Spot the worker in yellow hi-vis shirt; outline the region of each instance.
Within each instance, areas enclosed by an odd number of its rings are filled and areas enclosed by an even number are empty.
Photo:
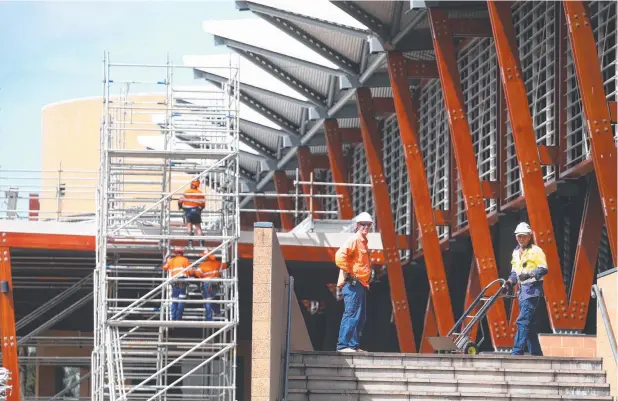
[[[517,329],[512,355],[523,355],[526,348],[533,355],[541,356],[543,355],[536,328],[536,310],[543,297],[543,278],[549,272],[545,254],[541,248],[535,245],[532,236],[532,231],[528,223],[522,222],[516,227],[515,234],[518,244],[512,255],[512,270],[509,278],[504,286],[508,289],[519,282],[518,298],[520,313],[516,321]]]

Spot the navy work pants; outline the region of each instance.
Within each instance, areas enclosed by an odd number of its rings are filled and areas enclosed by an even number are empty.
[[[526,348],[531,355],[541,356],[543,355],[536,327],[536,310],[542,297],[533,297],[519,300],[520,313],[516,321],[517,331],[514,342],[514,346],[512,351],[512,355],[523,355]]]
[[[360,337],[366,318],[366,298],[367,290],[360,282],[353,286],[349,282],[344,284],[342,291],[345,307],[341,323],[338,342],[337,346],[337,350],[348,348],[357,350],[359,347],[360,341]]]

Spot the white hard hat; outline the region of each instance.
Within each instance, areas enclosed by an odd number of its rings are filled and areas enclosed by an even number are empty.
[[[522,222],[518,224],[514,232],[516,234],[514,235],[523,234],[530,234],[533,232],[532,231],[529,224],[525,222]]]
[[[366,222],[373,223],[373,221],[372,217],[369,213],[365,212],[361,212],[355,219],[355,222],[358,223]]]

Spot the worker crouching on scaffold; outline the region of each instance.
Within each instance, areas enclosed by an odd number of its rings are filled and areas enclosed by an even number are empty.
[[[361,333],[366,320],[366,305],[367,291],[375,275],[375,271],[371,267],[370,262],[367,236],[373,224],[373,219],[368,213],[362,212],[355,219],[357,230],[336,253],[335,258],[336,265],[341,269],[337,286],[341,289],[345,307],[340,327],[337,351],[342,352],[364,352],[359,349]]]
[[[186,278],[190,273],[187,268],[192,264],[184,255],[184,249],[181,247],[175,247],[173,252],[174,256],[170,258],[168,257],[163,267],[164,270],[169,272],[170,279],[177,277],[177,279],[171,283],[172,290],[171,321],[178,321],[182,319],[185,305],[184,301],[187,299],[187,285]]]
[[[520,313],[516,321],[517,328],[512,355],[523,355],[526,347],[531,355],[541,356],[543,355],[536,327],[536,311],[543,297],[543,278],[548,272],[546,257],[542,249],[534,244],[532,236],[532,231],[528,223],[522,222],[516,227],[515,234],[518,244],[512,255],[512,270],[509,278],[504,285],[505,289],[509,289],[519,282],[518,298]]]
[[[191,183],[189,188],[183,194],[182,198],[178,200],[178,206],[184,213],[184,219],[188,233],[190,236],[194,235],[193,229],[195,228],[195,233],[198,237],[202,235],[201,222],[202,224],[201,213],[205,206],[205,195],[199,190],[200,182],[198,179],[194,179]],[[189,240],[189,246],[193,246],[193,242]],[[204,246],[201,242],[200,245]]]
[[[226,263],[223,263],[217,259],[215,255],[207,248],[202,255],[205,259],[193,272],[194,277],[204,279],[216,279],[221,277],[221,271],[227,267]],[[214,304],[208,301],[214,300],[219,289],[219,282],[202,281],[200,284],[202,295],[205,301],[205,321],[213,321],[213,312],[218,315],[220,312],[219,304]]]

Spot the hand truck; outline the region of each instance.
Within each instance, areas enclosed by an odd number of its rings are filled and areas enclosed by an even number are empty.
[[[507,280],[502,279],[498,279],[493,281],[484,288],[466,310],[455,324],[453,328],[443,337],[427,337],[428,340],[433,349],[439,353],[462,353],[472,355],[478,354],[479,348],[485,339],[484,326],[480,323],[481,338],[477,343],[468,336],[475,324],[479,323],[487,314],[489,310],[499,298],[515,298],[515,295],[507,295],[503,286]],[[499,288],[492,296],[485,296],[485,293],[497,283],[501,284]],[[471,314],[474,309],[481,304],[481,306],[475,314]],[[470,319],[468,323],[464,325],[465,319]],[[455,331],[463,326],[462,330],[458,332]]]

